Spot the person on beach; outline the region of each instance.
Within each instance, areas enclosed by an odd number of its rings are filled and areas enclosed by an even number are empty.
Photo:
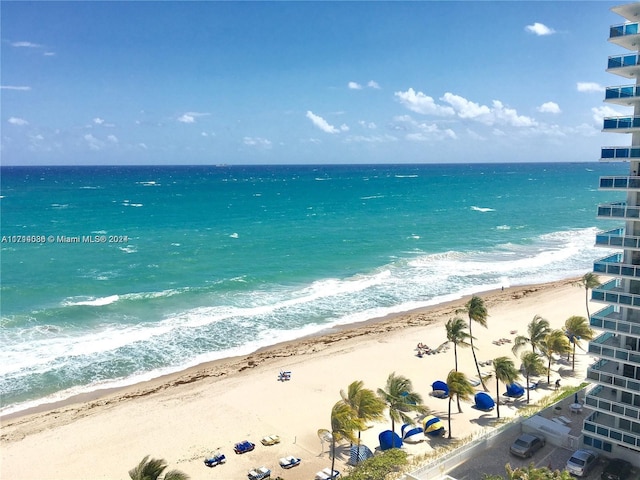
[[[555,390],[557,390],[560,386],[560,382],[561,382],[560,378],[558,378],[555,383]]]

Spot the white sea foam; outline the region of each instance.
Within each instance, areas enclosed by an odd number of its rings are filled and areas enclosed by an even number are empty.
[[[496,209],[483,207],[471,206],[470,209],[476,211],[483,212],[487,212],[496,211],[494,210]]]
[[[116,302],[120,299],[119,295],[111,295],[111,296],[96,298],[91,298],[83,300],[78,300],[74,301],[69,299],[62,302],[62,306],[103,306],[111,304]]]

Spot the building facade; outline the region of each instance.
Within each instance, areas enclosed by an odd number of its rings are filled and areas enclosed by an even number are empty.
[[[592,300],[607,306],[591,315],[590,324],[598,336],[589,343],[589,354],[599,359],[587,369],[587,377],[593,384],[585,396],[585,405],[590,409],[583,425],[583,439],[585,446],[607,456],[625,458],[638,466],[640,457],[640,175],[640,50],[640,2],[613,7],[612,11],[624,18],[624,23],[610,26],[609,41],[625,50],[621,54],[608,57],[607,72],[623,77],[624,85],[606,88],[605,102],[612,104],[633,108],[633,113],[627,116],[605,118],[603,131],[621,134],[616,137],[622,140],[617,146],[602,147],[601,162],[625,162],[629,164],[629,175],[600,177],[600,190],[614,191],[626,197],[625,201],[599,205],[597,215],[601,219],[617,220],[622,227],[596,234],[596,245],[615,250],[612,254],[594,262],[594,272],[607,282],[592,290]]]

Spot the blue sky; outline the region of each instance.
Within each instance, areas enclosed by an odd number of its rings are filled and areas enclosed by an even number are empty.
[[[629,84],[629,80],[605,72],[607,56],[625,52],[607,41],[609,26],[625,22],[609,8],[624,2],[521,1],[329,2],[1,2],[1,152],[3,165],[184,164],[420,163],[598,161],[601,145],[628,145],[626,137],[600,133],[603,118],[631,111],[603,103],[604,87]]]

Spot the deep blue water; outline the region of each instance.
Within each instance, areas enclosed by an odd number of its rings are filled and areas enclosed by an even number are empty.
[[[247,353],[265,345],[306,335],[326,328],[442,302],[467,294],[505,286],[538,283],[582,275],[606,252],[593,248],[596,231],[616,226],[596,219],[596,204],[620,199],[597,189],[599,176],[625,173],[621,164],[542,164],[166,167],[2,167],[1,172],[1,234],[0,407],[4,412],[98,388],[131,383],[213,359]]]

